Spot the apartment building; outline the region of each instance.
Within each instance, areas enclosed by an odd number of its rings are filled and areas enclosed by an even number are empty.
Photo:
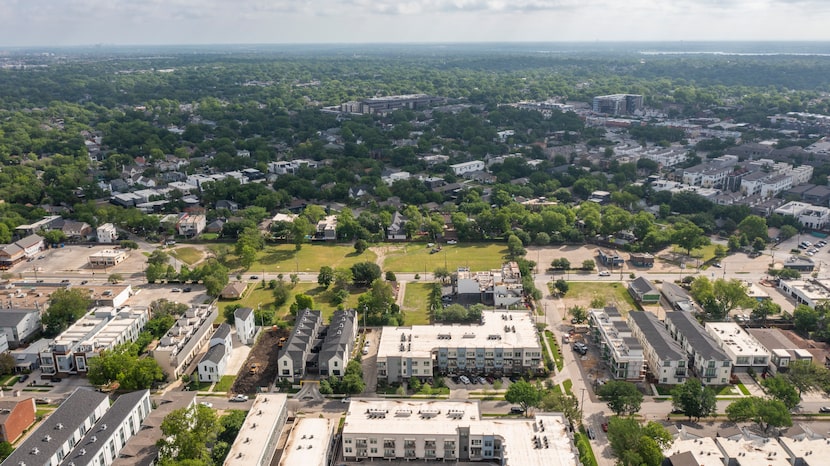
[[[342,454],[345,461],[386,460],[465,462],[484,461],[489,463],[496,462],[504,466],[576,466],[580,464],[567,421],[561,413],[537,413],[531,419],[482,419],[478,401],[397,400],[352,399],[345,419],[342,436]]]
[[[245,345],[253,344],[256,331],[255,320],[255,316],[252,308],[239,308],[234,311],[234,324],[237,336],[241,343]]]
[[[278,441],[288,416],[287,401],[287,394],[257,394],[251,407],[224,462],[224,466],[263,466],[270,465],[277,447]],[[306,464],[304,460],[295,464]]]
[[[278,466],[293,466],[297,465],[310,466],[330,466],[336,456],[335,432],[337,427],[335,420],[330,418],[299,418],[295,422],[286,442],[280,461]]]
[[[691,186],[697,186],[705,188],[714,188],[723,186],[727,178],[733,171],[738,162],[738,157],[731,155],[725,155],[683,170],[682,175],[682,182]]]
[[[613,378],[621,380],[642,380],[646,372],[646,364],[643,346],[633,334],[626,321],[614,306],[608,306],[603,309],[589,309],[589,322],[592,339],[599,349],[601,359],[607,363]]]
[[[516,262],[504,263],[501,269],[497,269],[481,272],[472,272],[466,267],[457,268],[456,279],[456,291],[458,295],[475,296],[484,304],[494,306],[500,309],[521,304],[523,296],[523,287],[519,268]]]
[[[592,103],[592,112],[610,115],[627,115],[635,113],[643,109],[643,96],[630,94],[614,94],[594,97]]]
[[[408,94],[406,95],[398,95],[369,98],[358,101],[345,102],[340,105],[340,111],[348,113],[375,114],[386,114],[395,110],[402,109],[409,109],[418,110],[427,108],[435,104],[445,102],[446,99],[425,94]]]
[[[113,243],[117,241],[118,237],[117,232],[115,226],[111,223],[106,223],[99,226],[96,230],[97,235],[97,239],[99,243]]]
[[[666,384],[679,384],[684,382],[689,376],[688,360],[681,346],[673,339],[663,323],[653,313],[647,312],[630,311],[628,317],[628,322],[633,334],[643,346],[646,361],[650,375],[657,383]]]
[[[460,176],[470,172],[483,171],[485,170],[485,161],[477,160],[473,161],[466,162],[449,165],[453,172],[456,176]]]
[[[213,323],[218,315],[218,307],[210,305],[194,305],[184,313],[160,340],[159,345],[150,353],[159,364],[164,372],[174,379],[178,378],[187,368],[202,348],[209,342],[213,327]]]
[[[383,327],[377,354],[378,378],[393,382],[400,382],[415,377],[423,379],[433,376],[435,372],[442,374],[493,374],[498,376],[506,374],[522,374],[529,371],[535,373],[542,369],[541,347],[533,316],[526,311],[482,311],[482,323],[467,325],[452,324],[448,325],[417,325],[405,327]]]
[[[732,359],[719,347],[717,343],[694,318],[689,312],[677,311],[666,313],[665,325],[672,338],[679,343],[687,355],[693,376],[697,377],[704,385],[721,385],[729,383],[732,369]]]
[[[40,353],[40,365],[43,373],[64,375],[87,372],[90,359],[97,356],[102,350],[109,350],[121,344],[135,341],[149,319],[149,314],[147,308],[135,309],[125,306],[118,309],[111,307],[96,307],[60,334],[48,348]]]
[[[769,364],[770,355],[762,345],[739,325],[733,322],[707,322],[704,327],[706,331],[715,341],[722,350],[730,357],[734,372],[745,372],[751,368],[756,371],[763,372]]]

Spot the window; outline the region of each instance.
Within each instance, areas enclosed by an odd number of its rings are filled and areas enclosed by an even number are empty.
[[[350,447],[346,447],[345,450],[346,453],[352,453],[352,448]]]
[[[722,365],[722,367],[730,367],[730,361],[724,361]]]
[[[373,438],[369,440],[369,443],[375,445],[373,444],[377,444],[377,439]]]
[[[378,448],[374,447],[370,448],[370,453],[375,454],[379,453],[378,452]]]
[[[333,366],[336,367],[338,367],[338,361],[334,361],[334,362]]]
[[[666,367],[667,367],[671,366],[671,362],[670,360],[666,360],[663,362],[663,366]]]
[[[344,443],[346,444],[350,444],[352,443],[352,439],[350,438],[346,439],[345,439]]]
[[[283,360],[283,366],[287,366],[287,360]]]

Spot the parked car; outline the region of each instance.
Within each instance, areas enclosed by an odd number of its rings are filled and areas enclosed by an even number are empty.
[[[514,406],[510,408],[510,414],[524,414],[524,410],[520,407],[516,406]]]
[[[80,282],[80,285],[86,285],[88,282],[89,284],[88,280],[84,280]]]
[[[247,395],[242,394],[238,394],[234,396],[228,401],[235,402],[247,402],[249,399]]]
[[[819,409],[820,414],[821,413],[830,413],[830,406],[824,406]]]
[[[27,374],[21,374],[18,379],[18,382],[25,382],[29,377],[29,375]]]
[[[723,266],[718,262],[716,262],[711,265],[716,268],[720,268]]]
[[[49,398],[36,398],[35,401],[36,404],[51,404],[52,402],[53,401]]]
[[[597,437],[596,436],[592,428],[590,427],[589,426],[586,430],[586,433],[589,439],[593,440]]]
[[[252,280],[257,280],[259,277],[255,275],[253,275],[249,278]]]
[[[192,288],[190,287],[185,287],[184,289],[183,287],[183,292],[191,292],[192,290]]]
[[[53,377],[49,380],[53,383],[57,383],[61,382],[62,379],[59,377]]]
[[[200,402],[200,405],[204,406],[208,408],[213,408],[213,404],[209,402],[203,401],[204,402]]]
[[[449,240],[445,243],[449,245],[453,245],[457,244],[457,241],[456,240]]]
[[[182,289],[180,288],[174,288],[170,291],[173,292],[182,292]]]
[[[346,404],[346,403],[350,403],[351,399],[350,397],[346,397],[341,399],[341,403]]]
[[[459,377],[460,382],[466,385],[470,384],[471,382],[469,378],[463,375]]]
[[[601,271],[600,273],[599,271],[599,276],[602,277],[608,277],[610,276],[610,272],[608,271]]]

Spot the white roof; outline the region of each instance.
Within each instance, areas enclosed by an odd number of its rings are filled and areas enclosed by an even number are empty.
[[[721,449],[728,458],[734,458],[742,465],[786,466],[791,466],[789,462],[789,456],[781,445],[773,439],[748,439],[730,440],[726,438],[718,437],[716,440]]]
[[[793,454],[797,458],[802,458],[806,465],[820,465],[827,464],[830,453],[830,440],[823,438],[809,438],[795,439],[783,436],[778,439],[784,448]]]
[[[534,320],[529,312],[519,311],[503,311],[490,310],[482,312],[482,324],[421,325],[405,327],[383,327],[378,352],[378,358],[393,356],[400,356],[422,358],[430,358],[434,349],[443,347],[448,348],[541,348],[538,339]],[[400,351],[403,344],[405,351]]]
[[[706,330],[719,344],[723,349],[727,349],[736,356],[746,356],[763,355],[767,357],[768,353],[759,342],[736,323],[732,322],[707,322],[705,325]]]
[[[265,459],[265,462],[258,462],[259,457],[265,449],[269,440],[272,435],[280,436],[280,432],[273,432],[287,402],[287,394],[258,394],[255,399],[249,412],[224,462],[224,466],[248,466],[254,464],[264,464],[269,463],[271,459]]]
[[[664,456],[668,457],[685,452],[691,452],[699,466],[723,466],[723,455],[714,439],[709,437],[703,437],[701,438],[693,438],[687,439],[677,438],[670,447],[663,451]]]
[[[324,464],[334,425],[333,419],[325,418],[301,418],[294,424],[280,460],[280,466],[291,466],[302,465],[315,466]]]

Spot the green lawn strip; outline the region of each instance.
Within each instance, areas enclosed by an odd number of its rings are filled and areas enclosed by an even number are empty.
[[[557,371],[561,371],[564,366],[564,360],[554,334],[549,330],[545,330],[544,333],[549,345],[552,352],[553,352],[553,356],[557,370]]]
[[[658,384],[655,385],[658,394],[662,396],[671,396],[671,391],[673,390],[674,386]]]
[[[749,391],[745,386],[744,384],[740,383],[738,383],[737,386],[740,392],[745,396],[750,396],[750,392]]]
[[[258,253],[256,262],[248,269],[252,272],[262,271],[267,272],[281,272],[287,275],[296,272],[318,272],[322,266],[329,266],[333,268],[347,268],[359,262],[375,262],[377,257],[372,251],[366,251],[361,254],[357,254],[352,245],[317,244],[305,244],[300,251],[296,251],[294,244],[283,244],[281,245],[270,245]]]
[[[428,308],[429,295],[432,283],[422,283],[408,282],[405,286],[405,294],[403,304],[403,310],[405,314],[405,321],[406,325],[417,325],[422,324],[426,325],[430,324]]]
[[[584,428],[580,428],[580,431],[574,433],[574,441],[579,453],[579,457],[580,461],[583,466],[597,466],[598,464],[587,436],[584,432]]]
[[[582,282],[569,282],[569,289],[563,300],[567,303],[569,298],[578,299],[583,299],[604,298],[606,301],[606,305],[615,305],[623,316],[627,316],[628,311],[636,308],[635,302],[629,293],[625,284],[616,282],[612,283]]]
[[[0,385],[4,386],[12,384],[17,383],[19,376],[16,374],[11,374],[9,375],[3,376],[0,380]]]
[[[453,271],[460,267],[467,267],[475,271],[499,268],[505,261],[504,257],[507,252],[505,243],[477,243],[453,245],[443,245],[442,250],[436,253],[431,253],[432,249],[421,243],[410,243],[388,253],[383,264],[383,269],[398,272],[432,273],[435,269],[446,266],[448,270]]]
[[[734,389],[734,386],[730,385],[726,385],[724,386],[719,388],[715,387],[716,391],[717,389],[716,395],[721,396],[726,396],[735,395],[737,394]]]
[[[573,395],[572,390],[573,383],[571,379],[566,379],[562,384],[565,390],[565,393],[569,395]]]
[[[170,251],[170,255],[183,262],[189,265],[191,265],[201,260],[204,256],[203,252],[193,247],[180,247]]]
[[[231,388],[233,384],[237,377],[232,375],[227,375],[221,377],[220,381],[214,386],[213,391],[216,392],[228,392]]]
[[[715,258],[715,252],[716,244],[710,244],[699,248],[691,250],[691,257],[695,259],[700,259],[700,264],[702,265],[706,262],[710,260]],[[676,245],[673,247],[673,251],[675,254],[686,255],[687,250]]]

